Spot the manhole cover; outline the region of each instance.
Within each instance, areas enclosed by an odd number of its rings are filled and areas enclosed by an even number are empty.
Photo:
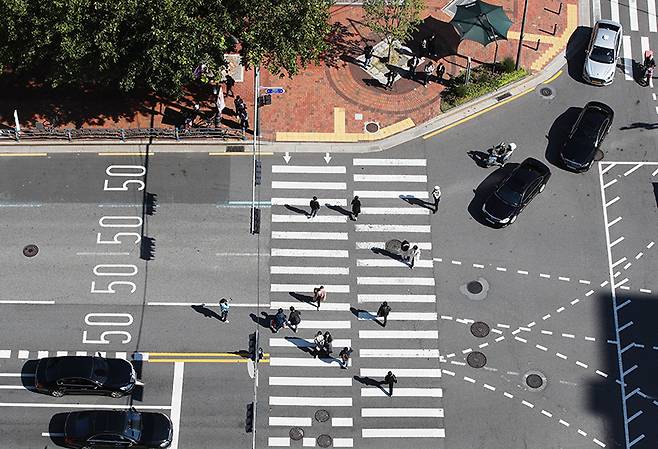
[[[553,88],[549,86],[541,86],[539,89],[539,94],[544,98],[551,99],[555,97],[555,92]]]
[[[467,289],[469,293],[474,294],[478,294],[482,292],[483,288],[483,286],[481,282],[477,281],[472,281],[467,284]]]
[[[289,434],[290,438],[295,441],[301,440],[304,436],[304,432],[302,428],[296,427],[294,427],[290,429]]]
[[[365,131],[369,133],[375,133],[379,131],[380,127],[378,123],[374,122],[367,122],[365,125]]]
[[[33,244],[28,244],[30,245],[26,245],[23,249],[23,252],[24,256],[28,257],[32,257],[36,256],[39,250],[38,246]]]
[[[332,444],[332,437],[326,434],[321,434],[323,435],[318,436],[316,441],[317,441],[318,446],[324,448],[330,447]]]
[[[329,420],[330,416],[329,412],[327,410],[321,409],[322,410],[317,410],[315,413],[315,419],[319,422],[325,422]]]
[[[468,365],[474,368],[481,368],[485,366],[487,361],[485,356],[482,352],[474,351],[469,353],[467,357],[467,361]]]
[[[481,338],[486,337],[490,332],[490,328],[486,323],[482,322],[476,322],[471,325],[470,330],[472,334],[476,337]]]
[[[531,374],[526,377],[526,384],[530,387],[535,389],[541,387],[543,384],[543,379],[537,374]]]

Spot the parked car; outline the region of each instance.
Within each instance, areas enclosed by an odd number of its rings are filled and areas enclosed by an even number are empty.
[[[533,158],[527,158],[499,183],[494,192],[487,198],[482,208],[485,219],[494,224],[504,226],[514,223],[520,213],[538,193],[543,191],[551,175],[549,168],[541,162]]]
[[[594,25],[588,46],[586,50],[586,56],[583,71],[583,79],[593,85],[610,85],[614,80],[616,65],[619,56],[622,37],[622,25],[617,22],[609,20],[600,20]]]
[[[70,412],[66,417],[64,433],[64,443],[70,447],[77,448],[138,448],[142,449],[151,448],[166,448],[171,445],[173,430],[171,420],[164,414],[157,412],[141,412],[133,408],[126,410],[94,410]]]
[[[44,392],[56,397],[60,397],[66,394],[86,394],[107,395],[118,398],[128,394],[133,390],[136,380],[135,372],[131,363],[125,360],[90,356],[64,356],[62,357],[52,357],[40,359],[37,365],[35,375],[35,387],[37,391]]]
[[[576,171],[585,171],[589,169],[593,162],[597,151],[609,131],[613,120],[614,114],[613,110],[607,105],[600,102],[593,101],[587,103],[581,112],[564,143],[560,153],[560,157],[565,166],[570,169]]]

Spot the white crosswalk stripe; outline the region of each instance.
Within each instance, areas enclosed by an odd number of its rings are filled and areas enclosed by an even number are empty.
[[[272,173],[307,174],[346,174],[346,166],[304,166],[282,165],[272,165]]]
[[[396,295],[392,294],[358,294],[357,299],[358,303],[375,302],[380,303],[384,301],[392,303],[398,302],[405,303],[432,303],[436,302],[436,295],[408,294],[400,294]]]
[[[394,396],[399,397],[414,397],[419,398],[442,397],[443,393],[441,388],[412,388],[396,387],[394,390]],[[378,388],[361,388],[361,397],[387,397],[389,392]]]

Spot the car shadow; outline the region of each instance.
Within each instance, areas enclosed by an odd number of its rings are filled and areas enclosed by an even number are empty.
[[[545,159],[552,165],[562,170],[566,170],[560,159],[560,152],[569,133],[583,108],[579,107],[570,107],[557,117],[551,126],[546,136],[547,140],[547,146],[545,152]]]
[[[473,190],[474,196],[470,202],[467,209],[470,215],[479,223],[485,226],[493,228],[500,228],[501,226],[492,224],[485,219],[482,210],[482,206],[489,196],[493,193],[500,182],[511,173],[514,169],[521,164],[516,163],[508,163],[491,173]]]
[[[567,44],[565,55],[567,62],[568,73],[571,78],[581,83],[586,83],[582,75],[586,49],[592,31],[592,27],[582,26],[578,26],[571,35]]]

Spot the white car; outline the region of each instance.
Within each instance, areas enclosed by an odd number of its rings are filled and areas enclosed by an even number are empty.
[[[619,57],[622,33],[622,24],[609,20],[598,20],[593,28],[589,44],[586,51],[586,57],[583,69],[583,79],[593,85],[608,85],[613,82],[615,75],[616,64]]]

